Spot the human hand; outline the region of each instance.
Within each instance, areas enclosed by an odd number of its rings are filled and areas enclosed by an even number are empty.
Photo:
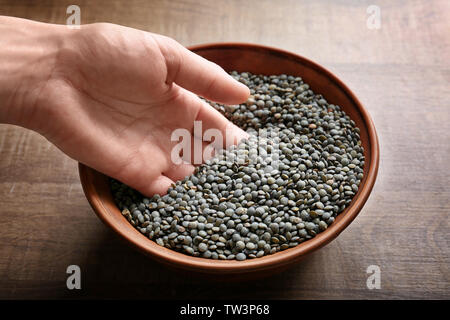
[[[192,164],[174,164],[170,157],[172,148],[177,142],[171,141],[171,134],[175,129],[184,128],[192,132],[194,121],[202,121],[203,131],[210,128],[217,128],[225,135],[225,130],[230,130],[235,141],[245,136],[244,132],[232,124],[216,110],[200,99],[195,94],[225,104],[235,104],[245,101],[249,94],[248,88],[236,81],[219,67],[189,51],[170,38],[113,24],[100,24],[84,25],[78,30],[72,30],[62,26],[38,23],[20,19],[0,17],[0,48],[9,48],[0,55],[0,97],[4,103],[0,107],[0,121],[20,125],[39,132],[69,156],[97,170],[117,179],[147,195],[164,194],[172,183],[192,173],[194,169]]]

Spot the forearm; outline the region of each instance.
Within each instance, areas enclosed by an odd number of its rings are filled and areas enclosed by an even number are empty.
[[[40,94],[54,70],[55,62],[61,47],[63,27],[54,25],[45,24],[17,18],[0,16],[0,123],[8,123],[22,126],[36,130],[39,124],[34,121],[33,116],[39,107]]]

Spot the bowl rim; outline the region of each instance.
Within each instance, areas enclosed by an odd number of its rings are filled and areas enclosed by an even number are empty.
[[[233,42],[228,43],[212,43],[196,45],[187,48],[192,51],[198,51],[222,49],[236,49],[243,48],[247,50],[267,51],[305,64],[323,74],[345,93],[357,108],[365,125],[370,145],[370,165],[367,171],[364,184],[355,196],[346,211],[338,221],[333,222],[328,229],[294,247],[272,254],[258,258],[243,261],[229,260],[216,260],[190,256],[158,245],[143,235],[130,224],[130,228],[136,230],[136,236],[130,236],[113,222],[112,215],[103,204],[93,183],[94,173],[101,174],[79,162],[79,174],[84,193],[97,216],[121,237],[140,251],[167,265],[178,267],[183,269],[205,273],[216,273],[220,272],[233,273],[251,272],[283,267],[297,260],[327,244],[336,238],[357,216],[367,200],[373,188],[378,171],[379,163],[379,142],[374,124],[368,112],[355,95],[339,78],[325,68],[303,56],[281,49],[257,44]],[[144,238],[148,241],[140,241]]]

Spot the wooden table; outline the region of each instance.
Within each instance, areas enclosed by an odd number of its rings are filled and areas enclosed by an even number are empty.
[[[8,125],[0,125],[0,298],[251,298],[297,299],[348,298],[366,299],[379,298],[450,298],[450,240],[449,236],[450,184],[450,2],[446,0],[420,1],[332,1],[257,1],[158,1],[136,0],[61,1],[41,0],[37,6],[34,1],[0,0],[0,14],[16,16],[54,23],[65,23],[67,5],[75,3],[80,6],[82,23],[105,21],[142,29],[171,36],[185,45],[224,41],[253,42],[282,48],[305,56],[325,66],[351,87],[374,118],[381,144],[381,163],[377,182],[370,198],[358,218],[333,242],[288,271],[274,277],[246,283],[215,283],[178,275],[129,248],[98,220],[84,197],[78,177],[77,164],[36,133]],[[66,289],[66,267],[73,264],[79,265],[82,273],[82,290]],[[381,289],[368,290],[366,269],[371,264],[381,268]],[[374,3],[381,9],[381,28],[372,30],[367,27],[367,7]]]

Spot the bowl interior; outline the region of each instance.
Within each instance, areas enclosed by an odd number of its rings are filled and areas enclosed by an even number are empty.
[[[378,166],[378,142],[375,129],[369,115],[351,91],[338,79],[328,71],[307,59],[281,50],[248,44],[212,44],[189,48],[209,60],[215,62],[227,71],[246,71],[258,74],[284,74],[296,76],[301,76],[314,92],[322,94],[328,102],[338,105],[347,113],[360,129],[360,134],[365,156],[364,176],[358,192],[348,207],[339,215],[330,227],[313,238],[294,247],[274,254],[255,259],[240,262],[236,261],[225,261],[191,257],[160,246],[143,235],[138,231],[124,218],[114,202],[108,184],[108,178],[102,174],[82,164],[79,165],[81,182],[88,200],[102,221],[135,247],[159,261],[168,265],[182,269],[206,273],[236,273],[260,271],[279,268],[293,263],[303,258],[307,254],[326,244],[336,237],[358,214],[368,197],[374,184]]]

